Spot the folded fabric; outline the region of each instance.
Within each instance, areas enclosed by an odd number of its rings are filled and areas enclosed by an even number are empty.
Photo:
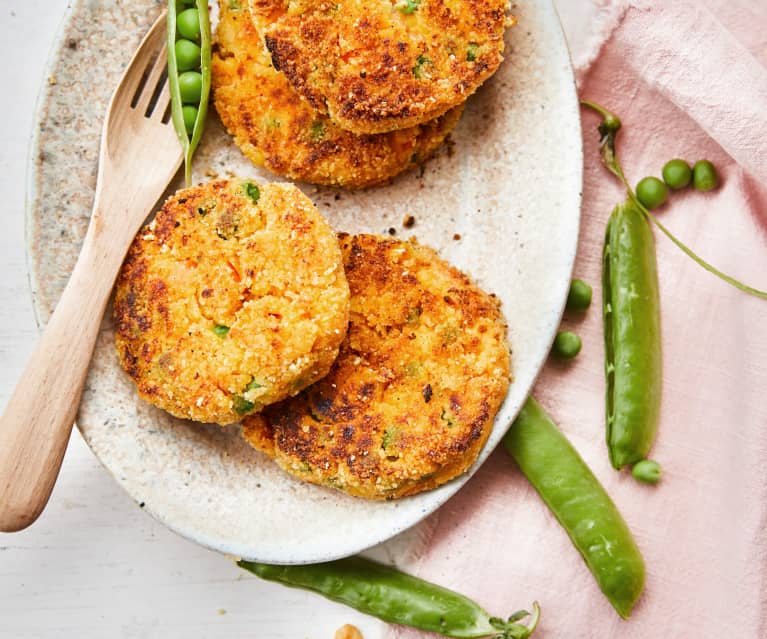
[[[604,356],[600,306],[601,257],[606,219],[625,193],[599,162],[596,115],[583,111],[585,170],[582,226],[575,275],[594,285],[594,304],[582,318],[565,314],[564,326],[578,332],[584,343],[582,352],[570,365],[549,360],[533,391],[608,490],[633,531],[647,563],[647,586],[629,621],[621,620],[600,592],[590,573],[565,533],[505,452],[499,449],[461,491],[423,525],[432,536],[423,553],[407,570],[473,597],[495,615],[506,615],[538,599],[544,612],[536,638],[672,638],[767,637],[767,353],[767,302],[741,293],[698,267],[662,235],[656,232],[662,311],[664,380],[659,435],[651,456],[664,466],[663,482],[653,487],[638,484],[627,472],[617,473],[610,466],[604,441]],[[624,121],[618,149],[630,183],[659,172],[665,161],[675,157],[711,160],[718,168],[722,185],[715,193],[681,192],[658,214],[673,232],[720,269],[764,290],[767,282],[767,3],[741,0],[655,1],[599,4],[598,13],[608,22],[594,31],[602,36],[593,51],[574,52],[587,65],[578,69],[579,94],[612,110]],[[424,634],[392,626],[389,638],[412,639]]]

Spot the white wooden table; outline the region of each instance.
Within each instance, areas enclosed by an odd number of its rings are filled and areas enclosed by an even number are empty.
[[[257,637],[261,639],[332,639],[335,629],[347,622],[357,624],[367,639],[379,639],[385,625],[309,594],[261,582],[242,573],[230,560],[174,535],[137,508],[99,464],[75,430],[51,501],[38,522],[22,533],[0,535],[0,637],[18,639],[35,637],[124,638]],[[0,82],[3,98],[0,109],[0,192],[3,196],[0,259],[0,407],[6,403],[38,336],[27,281],[24,230],[25,187],[28,147],[39,89],[45,79],[45,65],[55,34],[67,6],[67,0],[0,0]],[[557,0],[569,39],[576,47],[584,42],[592,12],[589,0]]]

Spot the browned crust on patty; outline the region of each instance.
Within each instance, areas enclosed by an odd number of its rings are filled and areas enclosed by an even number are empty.
[[[140,231],[131,246],[117,280],[114,307],[117,351],[121,364],[136,384],[140,397],[178,417],[222,424],[237,422],[243,415],[295,394],[328,372],[347,329],[349,293],[336,236],[309,199],[292,184],[259,184],[246,180],[217,180],[182,190],[167,200],[152,222]]]
[[[495,72],[502,61],[504,48],[503,35],[507,22],[507,0],[489,0],[479,3],[468,0],[419,0],[407,14],[407,0],[300,0],[289,3],[279,0],[248,0],[253,20],[271,54],[273,66],[284,74],[293,88],[317,110],[326,114],[342,128],[357,133],[380,133],[415,125],[437,117],[462,102]]]
[[[393,499],[433,488],[464,472],[473,463],[490,433],[495,416],[506,393],[510,377],[510,358],[506,337],[506,327],[497,298],[481,291],[467,276],[440,259],[432,249],[417,244],[367,235],[340,235],[340,242],[351,293],[351,314],[348,334],[328,375],[296,397],[273,406],[243,422],[243,434],[254,447],[275,458],[282,468],[306,481],[329,486],[369,499]]]
[[[405,170],[428,159],[457,124],[463,110],[462,105],[435,119],[421,125],[381,135],[355,135],[340,128],[299,96],[284,76],[273,69],[260,37],[248,17],[247,9],[232,10],[226,2],[221,6],[221,18],[216,32],[212,66],[214,103],[223,123],[243,153],[256,164],[286,177],[316,184],[354,188],[361,188],[383,183]]]

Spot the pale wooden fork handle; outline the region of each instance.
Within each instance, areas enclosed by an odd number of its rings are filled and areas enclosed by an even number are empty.
[[[58,474],[78,407],[103,314],[126,247],[115,246],[106,241],[99,228],[99,217],[94,213],[81,252],[69,281],[43,334],[0,420],[0,531],[11,532],[20,530],[33,523],[47,503]]]

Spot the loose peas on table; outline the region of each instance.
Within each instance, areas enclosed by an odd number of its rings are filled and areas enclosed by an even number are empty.
[[[711,162],[707,160],[699,160],[693,165],[692,174],[693,185],[696,190],[706,192],[717,188],[719,183],[718,176],[715,168]]]
[[[679,190],[687,187],[690,183],[692,179],[692,169],[685,160],[676,158],[669,161],[663,166],[662,175],[664,181],[666,185],[675,190]]]
[[[191,168],[192,158],[203,132],[207,113],[211,82],[211,39],[207,0],[168,0],[168,71],[173,123],[184,151],[186,184],[191,186]]]
[[[655,460],[642,460],[634,465],[632,469],[632,475],[639,481],[650,484],[655,484],[660,481],[662,472],[661,466]]]
[[[567,310],[576,311],[584,311],[590,306],[592,298],[592,287],[587,283],[580,279],[573,279],[568,294],[566,305]]]
[[[640,202],[648,209],[654,209],[660,207],[667,201],[668,193],[666,186],[662,181],[655,177],[651,176],[642,179],[636,186],[636,195]]]
[[[572,359],[578,355],[582,347],[582,342],[579,336],[575,333],[571,331],[560,331],[556,336],[554,343],[553,350],[554,354],[559,358],[565,360]]]

